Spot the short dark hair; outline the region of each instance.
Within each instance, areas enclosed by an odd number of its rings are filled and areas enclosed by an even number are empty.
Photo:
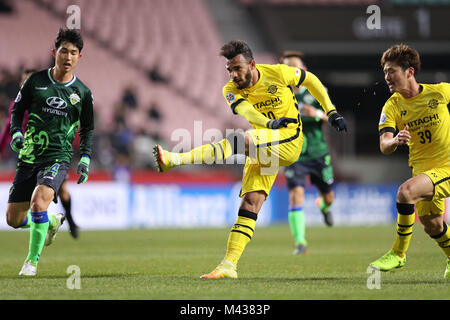
[[[296,51],[286,50],[286,52],[285,50],[279,60],[280,63],[283,63],[283,61],[285,58],[296,57],[304,61],[304,57],[305,57],[304,53],[300,51]]]
[[[60,28],[58,32],[57,36],[55,40],[55,50],[57,50],[63,42],[68,42],[73,44],[78,48],[80,53],[81,53],[84,43],[81,35],[80,32],[75,29],[64,29]]]
[[[419,53],[414,49],[404,44],[399,44],[393,46],[385,51],[382,56],[380,61],[383,68],[386,62],[393,62],[400,66],[404,71],[412,66],[417,74],[420,70],[421,64]]]
[[[252,51],[250,48],[247,43],[241,40],[232,40],[222,46],[221,50],[220,55],[225,57],[226,59],[230,60],[237,56],[237,55],[242,54],[244,58],[248,61],[254,60]]]

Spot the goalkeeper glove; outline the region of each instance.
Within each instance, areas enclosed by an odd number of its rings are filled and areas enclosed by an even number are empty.
[[[77,172],[77,174],[81,174],[78,180],[77,184],[81,184],[85,183],[88,179],[89,169],[90,161],[90,157],[87,155],[82,155],[82,156],[78,165]]]
[[[267,128],[272,129],[277,129],[286,127],[291,123],[298,123],[298,120],[294,118],[281,117],[281,118],[268,121],[266,125]]]
[[[335,112],[328,117],[328,121],[331,126],[337,131],[339,132],[342,131],[346,131],[347,133],[347,128],[345,119],[339,114],[339,113]]]
[[[22,149],[24,145],[24,140],[25,142],[23,135],[21,131],[17,131],[12,135],[12,139],[10,143],[11,149],[15,152],[19,153],[20,151],[20,149]]]

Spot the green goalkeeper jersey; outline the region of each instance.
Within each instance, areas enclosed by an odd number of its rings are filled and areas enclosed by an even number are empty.
[[[302,116],[301,117],[303,128],[303,145],[300,157],[297,161],[307,161],[319,158],[329,153],[328,145],[324,139],[322,128],[322,120],[317,117]],[[302,105],[310,105],[319,110],[323,110],[318,102],[308,91],[305,87],[301,87],[299,92],[295,95],[298,102],[300,111]]]
[[[24,146],[19,153],[19,160],[31,164],[36,164],[65,161],[70,162],[73,155],[72,144],[79,125],[80,127],[80,153],[90,155],[94,125],[92,93],[89,88],[85,85],[74,75],[71,81],[64,83],[56,82],[53,78],[49,69],[32,74],[24,84],[18,94],[12,111],[10,135],[21,129],[25,110],[28,111],[29,118],[24,136],[25,140]]]

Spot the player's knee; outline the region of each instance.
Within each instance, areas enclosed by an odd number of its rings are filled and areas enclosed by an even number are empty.
[[[398,190],[397,197],[397,202],[400,203],[409,203],[414,200],[414,195],[413,190],[411,184],[407,183],[403,183],[399,188]]]
[[[261,207],[265,200],[267,196],[265,192],[263,191],[254,191],[244,195],[240,208],[249,211],[256,213],[260,211]]]
[[[227,134],[226,138],[229,142],[231,146],[233,155],[234,154],[245,154],[246,152],[246,144],[245,137],[242,133],[238,132],[233,132],[235,133]]]
[[[51,202],[54,198],[55,194],[54,190],[50,187],[45,185],[39,185],[34,191],[31,200],[30,204],[30,208],[32,212],[37,212],[46,211]]]
[[[31,200],[30,204],[30,208],[32,212],[39,212],[46,211],[51,201],[51,198],[50,200],[43,196],[34,196]]]

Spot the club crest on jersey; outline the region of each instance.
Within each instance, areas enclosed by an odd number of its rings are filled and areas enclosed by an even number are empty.
[[[276,85],[270,85],[267,90],[269,92],[267,93],[274,94],[276,93],[278,89]]]
[[[72,93],[69,97],[69,101],[70,101],[72,105],[74,105],[79,102],[80,102],[81,99],[77,93]]]
[[[234,102],[235,100],[235,95],[232,93],[227,93],[226,95],[226,99],[230,104]]]
[[[428,103],[428,107],[430,107],[432,109],[436,109],[438,107],[439,103],[440,102],[436,99],[431,99]]]

